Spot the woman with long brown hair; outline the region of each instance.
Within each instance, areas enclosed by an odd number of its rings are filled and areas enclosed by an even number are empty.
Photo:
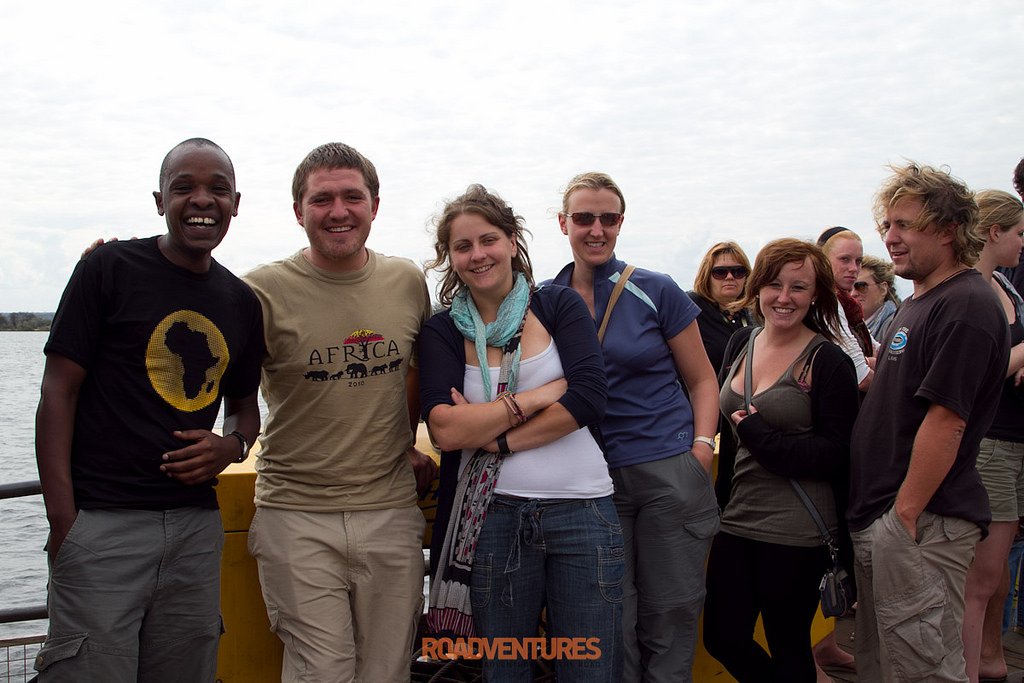
[[[514,639],[536,638],[542,608],[547,607],[548,635],[557,638],[598,638],[600,655],[594,660],[558,658],[554,664],[559,681],[617,682],[621,676],[622,532],[612,500],[613,486],[600,447],[589,428],[602,418],[606,401],[606,380],[597,336],[585,304],[573,290],[556,286],[535,288],[521,219],[503,199],[480,185],[475,185],[447,204],[437,223],[434,260],[427,266],[442,273],[438,299],[449,308],[433,316],[421,330],[419,347],[422,412],[443,453],[435,538],[442,541],[431,583],[428,623],[437,634]],[[483,662],[487,681],[532,681],[529,659],[496,657]]]
[[[748,295],[735,306],[753,305],[758,326],[735,333],[726,352],[720,400],[722,413],[729,418],[739,445],[733,472],[719,472],[719,476],[731,477],[732,492],[722,518],[722,529],[713,542],[708,565],[704,629],[705,646],[739,682],[812,683],[816,677],[808,633],[819,601],[818,584],[829,559],[818,526],[791,482],[796,481],[810,499],[832,536],[838,538],[844,561],[853,559],[844,524],[849,462],[849,441],[858,406],[857,381],[852,361],[837,344],[838,311],[831,265],[817,246],[795,239],[781,239],[768,243],[758,254],[748,284]],[[757,615],[761,614],[770,655],[752,638]]]

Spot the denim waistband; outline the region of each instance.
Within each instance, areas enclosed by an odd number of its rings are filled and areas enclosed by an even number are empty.
[[[603,496],[598,498],[554,499],[523,498],[501,494],[492,497],[491,507],[501,507],[503,514],[514,516],[514,531],[509,539],[510,545],[505,568],[506,573],[518,570],[520,565],[521,545],[543,545],[544,537],[541,521],[544,512],[555,508],[582,507],[607,499],[611,504],[612,496]]]

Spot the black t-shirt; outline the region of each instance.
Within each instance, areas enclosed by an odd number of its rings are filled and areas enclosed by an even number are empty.
[[[967,422],[955,462],[926,507],[929,512],[976,522],[984,531],[991,517],[988,498],[975,467],[979,443],[992,423],[1008,361],[1009,338],[1005,315],[991,287],[974,269],[962,272],[925,293],[904,302],[889,327],[890,346],[879,351],[874,380],[862,406],[854,430],[851,447],[851,496],[848,518],[851,531],[863,530],[891,507],[908,471],[914,439],[931,403],[937,403],[955,412]]]
[[[197,274],[172,264],[159,251],[156,237],[104,245],[78,263],[60,302],[44,352],[63,355],[88,371],[78,397],[71,456],[72,479],[77,508],[129,508],[159,510],[185,506],[218,507],[212,481],[199,485],[184,485],[160,472],[161,454],[189,445],[171,435],[173,430],[210,429],[216,420],[222,396],[241,398],[257,390],[264,347],[261,308],[251,289],[214,260],[207,273]]]

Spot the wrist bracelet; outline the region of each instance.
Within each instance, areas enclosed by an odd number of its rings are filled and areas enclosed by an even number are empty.
[[[506,439],[507,432],[500,434],[496,439],[496,441],[498,448],[498,453],[503,456],[507,456],[513,453],[510,449],[507,443],[507,437]]]
[[[520,417],[516,411],[510,394],[509,392],[505,392],[500,396],[508,412],[511,427],[515,427],[522,423]]]
[[[508,391],[503,391],[496,397],[495,401],[500,399],[504,404],[509,415],[510,423],[510,427],[515,427],[527,421],[513,394]]]
[[[508,392],[508,397],[512,404],[513,409],[516,415],[520,419],[520,424],[526,422],[528,418],[522,408],[518,402],[515,393]]]

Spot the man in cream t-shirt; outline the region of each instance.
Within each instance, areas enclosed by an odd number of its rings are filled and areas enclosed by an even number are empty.
[[[412,356],[420,326],[431,312],[424,274],[409,260],[375,254],[364,246],[379,204],[379,184],[373,164],[354,149],[338,142],[316,147],[298,166],[293,181],[294,210],[310,245],[286,259],[258,267],[244,277],[263,306],[267,347],[261,387],[270,411],[257,464],[256,513],[250,532],[250,550],[256,559],[271,626],[285,645],[282,681],[408,681],[412,641],[422,606],[423,561],[420,547],[425,520],[416,504],[417,478],[428,483],[435,471],[432,461],[414,448],[414,428],[418,418],[418,373]]]

